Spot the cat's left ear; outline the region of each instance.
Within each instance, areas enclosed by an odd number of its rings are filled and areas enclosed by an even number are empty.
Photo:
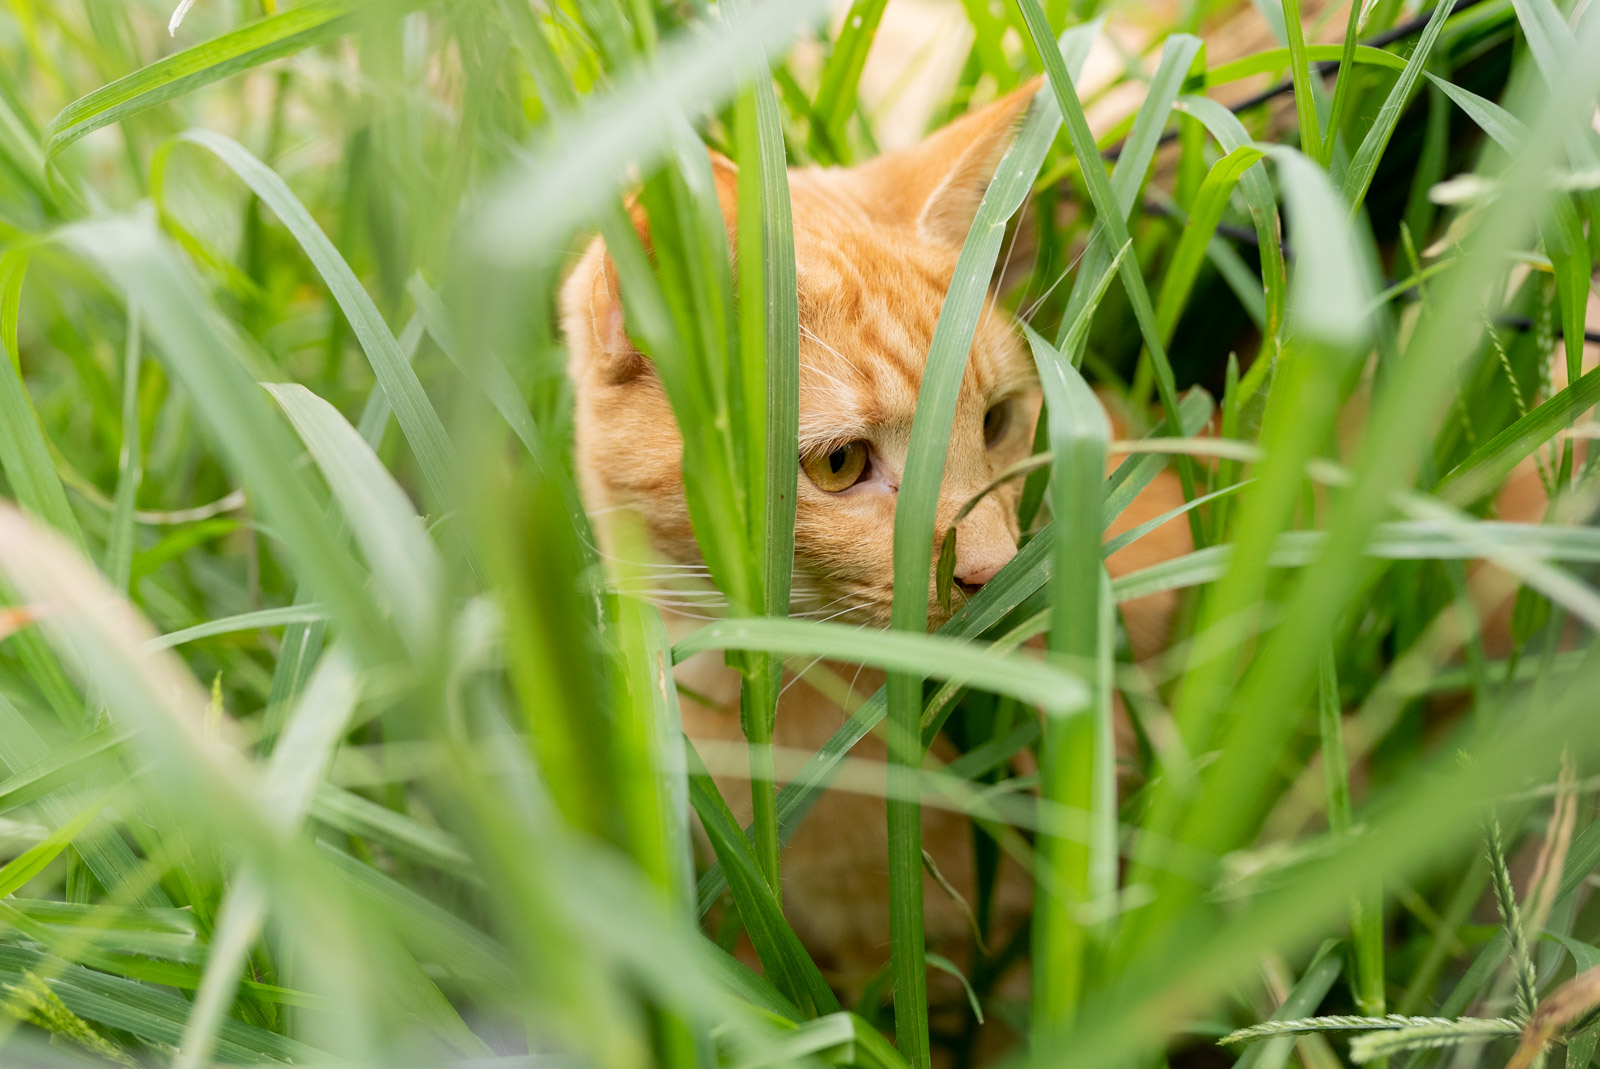
[[[1043,80],[1036,78],[1007,95],[952,122],[915,145],[879,157],[857,168],[867,210],[883,222],[915,228],[924,239],[959,246],[963,243],[991,178],[1011,143],[1019,119],[1040,88]]]

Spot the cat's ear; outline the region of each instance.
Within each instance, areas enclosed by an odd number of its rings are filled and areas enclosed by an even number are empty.
[[[610,385],[621,385],[651,370],[650,364],[626,332],[623,293],[615,262],[598,238],[562,288],[562,321],[575,364],[589,367]],[[714,150],[709,150],[713,188],[732,244],[737,221],[738,169],[734,162]],[[651,251],[652,241],[647,214],[635,197],[627,203],[628,215],[647,254]]]
[[[1037,77],[1011,93],[952,122],[915,145],[886,154],[856,168],[867,210],[883,222],[914,228],[923,238],[959,247],[965,239],[986,188],[1012,140],[1019,119],[1040,88],[1041,80]]]

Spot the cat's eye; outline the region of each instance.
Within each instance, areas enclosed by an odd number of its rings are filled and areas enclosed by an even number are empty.
[[[839,493],[856,484],[865,475],[868,464],[868,447],[866,442],[857,440],[827,451],[819,451],[802,455],[801,464],[807,475],[818,488],[830,493]]]
[[[988,408],[984,415],[983,426],[984,438],[986,447],[991,448],[1003,439],[1010,426],[1012,404],[1009,399],[1000,401]]]

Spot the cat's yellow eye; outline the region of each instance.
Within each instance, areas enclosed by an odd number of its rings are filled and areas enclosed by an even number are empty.
[[[1012,402],[1008,399],[993,404],[985,413],[983,420],[984,439],[986,447],[992,448],[1004,438],[1011,422]]]
[[[807,475],[818,488],[830,493],[839,493],[856,484],[866,472],[868,460],[868,447],[866,442],[857,440],[825,452],[819,451],[803,455],[800,462]]]

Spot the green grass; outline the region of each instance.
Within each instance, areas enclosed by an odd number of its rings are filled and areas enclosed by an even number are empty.
[[[0,604],[0,672],[0,1062],[33,1065],[862,1065],[972,1064],[977,1017],[931,1032],[923,929],[921,808],[956,805],[974,816],[980,885],[1001,845],[1033,863],[1032,1003],[992,982],[1000,947],[976,946],[964,981],[1017,1064],[1110,1067],[1471,1066],[1592,1063],[1600,920],[1586,890],[1600,859],[1593,696],[1599,693],[1595,430],[1600,374],[1582,363],[1600,239],[1595,8],[1538,0],[1324,12],[1268,4],[1285,33],[1268,49],[1219,62],[1213,5],[1189,4],[1142,49],[1138,112],[1110,131],[1090,129],[1075,74],[1121,10],[1092,1],[965,0],[974,40],[941,116],[1044,73],[1048,80],[983,202],[933,338],[896,520],[894,627],[882,634],[787,617],[793,542],[799,314],[785,166],[870,158],[880,123],[862,71],[893,5],[857,0],[830,39],[822,3],[610,0],[196,4],[170,39],[165,5],[10,0],[0,22]],[[613,591],[578,502],[556,288],[593,232],[605,234],[629,295],[628,330],[657,366],[684,429],[691,520],[729,614],[673,645],[655,605]],[[1001,299],[1026,319],[1048,411],[1023,494],[1020,554],[930,638],[925,594],[950,417],[984,294],[1003,258],[1024,280]],[[870,996],[844,1006],[784,914],[785,843],[833,779],[885,795],[892,941]],[[684,746],[672,663],[709,649],[740,671],[754,822],[742,829],[717,788],[728,755]],[[767,746],[785,675],[820,657],[889,673],[815,754]],[[1102,534],[1167,464],[1182,480],[1194,552],[1112,580]],[[1118,607],[1167,590],[1181,603],[1168,653],[1133,662]],[[740,162],[738,247],[729,249],[702,143]],[[1521,463],[1551,498],[1545,514],[1504,523],[1494,500]],[[1282,79],[1295,101],[1229,111],[1216,94],[1243,78]],[[1127,401],[1133,441],[1113,439],[1090,388]],[[872,731],[889,740],[888,776],[847,756]],[[1465,174],[1493,194],[1429,200],[1438,182]],[[621,208],[636,193],[653,222],[648,254]],[[935,732],[964,753],[940,768],[926,754]],[[814,32],[822,63],[790,54]]]

